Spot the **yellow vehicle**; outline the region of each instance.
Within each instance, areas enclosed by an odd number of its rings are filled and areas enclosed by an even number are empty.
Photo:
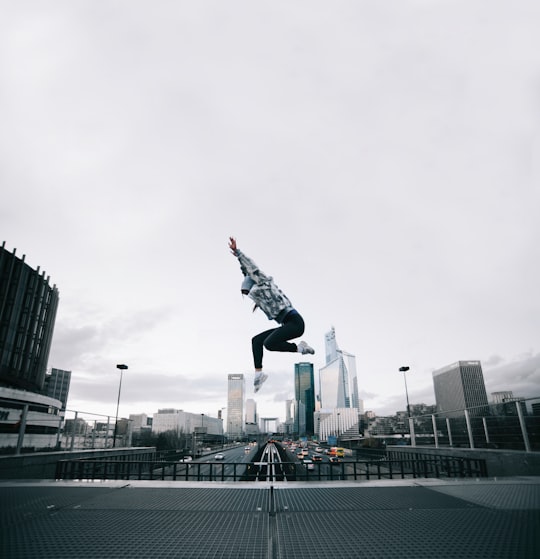
[[[345,455],[345,449],[340,447],[331,447],[328,453],[329,456],[333,456],[343,458]]]

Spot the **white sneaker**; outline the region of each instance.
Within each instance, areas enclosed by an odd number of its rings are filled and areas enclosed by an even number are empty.
[[[265,381],[267,380],[268,376],[268,375],[262,372],[255,374],[254,385],[254,392],[257,393],[260,389]]]
[[[304,354],[314,354],[315,352],[313,348],[308,345],[305,341],[301,341],[297,346],[298,350],[299,353]]]

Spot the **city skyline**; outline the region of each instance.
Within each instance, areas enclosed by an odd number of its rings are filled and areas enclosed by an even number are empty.
[[[213,414],[226,405],[227,374],[245,374],[247,395],[253,395],[252,336],[274,326],[241,295],[238,265],[228,248],[229,236],[278,284],[306,321],[305,340],[314,348],[314,375],[325,363],[324,334],[335,325],[340,345],[356,357],[359,394],[365,409],[384,415],[407,408],[400,366],[406,366],[410,403],[434,403],[432,371],[459,360],[480,360],[488,393],[511,389],[516,396],[533,397],[540,386],[540,261],[535,257],[540,230],[540,139],[536,99],[540,46],[536,1],[496,2],[486,19],[485,2],[351,2],[332,7],[318,0],[278,5],[235,3],[170,3],[151,10],[140,0],[108,5],[106,18],[92,1],[68,4],[5,3],[0,24],[0,91],[0,161],[2,173],[1,240],[59,288],[59,304],[47,368],[71,371],[69,409],[115,416],[119,379],[118,362],[129,365],[122,380],[121,416],[168,407]],[[284,416],[284,402],[294,396],[292,372],[297,355],[265,352],[264,366],[269,378],[256,398],[259,416]]]
[[[254,405],[258,411],[258,401],[256,397],[249,395],[242,386],[243,397],[236,395],[235,400],[236,403],[243,398],[242,404],[238,410],[236,423],[233,431],[238,430],[240,424],[243,423],[247,415],[247,405]],[[202,409],[205,409],[205,416],[216,418],[225,410],[225,415],[223,418],[224,431],[227,432],[227,427],[230,422],[226,406],[215,410],[202,405],[198,408],[194,407],[188,409],[180,405],[174,408],[187,413],[200,414]],[[294,387],[291,398],[281,403],[276,402],[275,407],[267,413],[262,413],[256,412],[258,420],[269,417],[278,417],[279,423],[286,423],[287,406],[290,402],[295,400]],[[486,388],[487,398],[489,404],[498,402],[498,395],[512,393],[512,398],[531,398],[538,397],[539,393],[536,391],[527,396],[518,393],[510,387],[502,391],[493,391]],[[410,398],[410,405],[411,409],[418,406],[431,406],[436,407],[435,383],[432,376],[430,389],[432,393],[431,401],[426,399],[419,401]],[[364,413],[372,413],[380,417],[393,416],[399,413],[406,413],[407,408],[404,391],[403,396],[403,406],[382,413],[375,410],[365,409]],[[229,387],[233,386],[233,390],[244,384],[245,380],[242,374],[227,374],[228,384]],[[146,414],[151,417],[153,413],[157,413],[158,409],[153,410],[146,409],[134,414],[135,416],[141,413]],[[294,379],[297,366],[308,365],[304,362],[295,363],[290,375]],[[442,370],[450,369],[460,363],[459,359],[456,363],[446,365],[440,369]],[[121,414],[121,416],[127,418],[129,414]],[[242,414],[243,420],[239,419]],[[77,411],[69,407],[72,411]],[[425,393],[430,392],[427,389]],[[86,410],[88,413],[92,410]],[[319,395],[316,390],[316,395]]]

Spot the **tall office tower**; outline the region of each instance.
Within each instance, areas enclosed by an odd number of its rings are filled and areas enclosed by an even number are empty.
[[[292,435],[295,431],[294,427],[295,417],[296,401],[292,399],[288,399],[285,403],[285,431],[288,435]]]
[[[59,297],[57,287],[49,287],[49,277],[45,278],[45,272],[41,273],[39,267],[34,270],[24,262],[25,256],[19,258],[15,256],[16,251],[8,252],[4,242],[0,248],[0,386],[19,388],[33,392],[39,392],[43,390],[49,353],[52,339]]]
[[[251,399],[246,399],[246,410],[245,423],[253,425],[258,423],[257,418],[257,409],[255,400]]]
[[[50,375],[46,375],[45,379],[44,388],[47,396],[54,398],[62,402],[62,409],[65,410],[66,408],[69,392],[71,376],[71,371],[66,371],[58,369],[52,368]]]
[[[289,399],[285,402],[285,418],[286,423],[291,421],[295,419],[294,418],[295,400]]]
[[[245,430],[245,434],[248,436],[256,435],[259,431],[258,426],[258,421],[256,404],[255,400],[251,399],[247,399],[245,403],[245,422],[244,426]]]
[[[314,431],[313,414],[315,410],[315,398],[314,373],[313,364],[305,362],[295,363],[295,399],[303,405],[298,407],[298,413],[304,416],[298,418],[298,426],[305,425],[305,432],[299,432],[300,435],[312,435]]]
[[[243,420],[244,416],[244,405],[245,387],[244,374],[228,374],[228,393],[227,416],[227,432],[229,437],[242,437],[244,430],[244,424]]]
[[[449,417],[462,417],[464,409],[468,409],[470,415],[483,415],[488,407],[488,402],[482,369],[480,361],[459,361],[446,367],[433,371],[433,380],[437,411]]]
[[[349,408],[356,408],[361,414],[363,411],[363,404],[358,395],[358,384],[356,366],[356,359],[354,355],[338,349],[334,327],[330,332],[325,335],[326,355],[327,361],[325,366],[319,370],[319,375],[320,387],[319,394],[321,402],[320,409]]]

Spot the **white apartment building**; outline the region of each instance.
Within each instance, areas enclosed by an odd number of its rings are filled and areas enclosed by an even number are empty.
[[[222,419],[211,417],[205,414],[197,414],[175,409],[162,409],[153,414],[152,432],[156,434],[168,431],[181,431],[188,434],[196,432],[203,433],[210,435],[223,435],[223,424]]]

